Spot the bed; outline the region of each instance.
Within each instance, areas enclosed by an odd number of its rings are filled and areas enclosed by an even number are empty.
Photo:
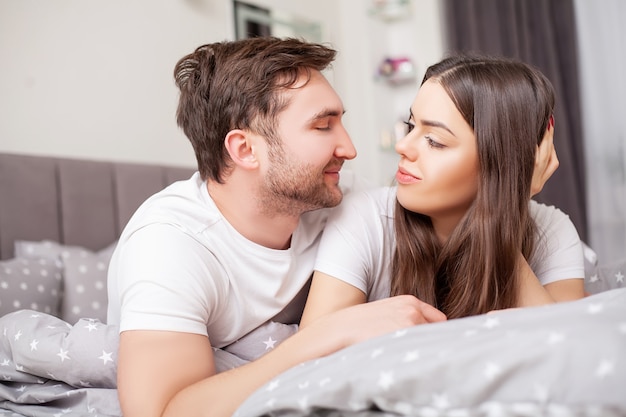
[[[591,296],[575,302],[521,310],[506,311],[413,328],[380,337],[290,369],[254,392],[235,414],[241,416],[626,416],[626,261],[608,265],[593,261],[591,249],[585,285]],[[106,268],[117,238],[133,212],[144,199],[174,181],[190,177],[193,168],[71,159],[30,155],[0,154],[0,382],[0,416],[121,416],[115,388],[118,329],[106,323]],[[216,365],[221,371],[257,358],[297,330],[294,325],[268,323],[227,348],[216,351]]]

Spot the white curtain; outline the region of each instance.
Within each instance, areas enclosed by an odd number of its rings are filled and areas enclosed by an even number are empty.
[[[581,80],[583,137],[585,143],[589,237],[587,242],[597,253],[599,262],[606,264],[626,258],[626,27],[626,2],[622,0],[575,0],[576,20],[579,33],[579,65]],[[558,119],[555,124],[558,130]]]

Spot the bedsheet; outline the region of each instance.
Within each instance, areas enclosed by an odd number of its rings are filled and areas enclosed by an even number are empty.
[[[415,327],[358,344],[321,359],[307,362],[288,370],[256,391],[237,411],[237,417],[268,416],[575,416],[626,416],[626,287],[604,292],[570,303],[501,312]],[[118,327],[83,318],[72,325],[50,315],[27,310],[0,316],[0,416],[80,416],[121,417],[115,386]],[[235,367],[261,356],[297,330],[295,325],[268,323],[232,345],[214,352],[219,372]]]

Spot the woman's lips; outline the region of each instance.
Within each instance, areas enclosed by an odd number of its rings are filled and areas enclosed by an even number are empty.
[[[415,183],[421,181],[421,178],[415,176],[411,174],[405,170],[401,168],[399,168],[396,174],[396,180],[397,180],[399,184],[410,184]]]

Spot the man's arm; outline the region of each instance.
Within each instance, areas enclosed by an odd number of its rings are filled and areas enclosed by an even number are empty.
[[[179,332],[134,330],[121,332],[118,356],[118,394],[122,411],[125,417],[146,416],[161,416],[168,402],[177,392],[194,383],[215,374],[212,348],[207,337],[203,335]]]
[[[151,354],[149,359],[135,363],[122,351],[133,346],[129,343],[120,344],[120,357],[127,357],[119,364],[130,369],[121,369],[120,378],[135,376],[134,380],[120,381],[120,387],[125,388],[123,394],[124,402],[123,411],[125,417],[145,416],[186,417],[231,416],[247,397],[265,383],[282,372],[302,362],[324,356],[358,342],[424,322],[422,308],[424,303],[411,296],[399,296],[351,307],[323,316],[283,342],[264,356],[238,368],[207,377],[175,393],[163,412],[160,408],[185,382],[198,376],[203,371],[193,369],[208,365],[206,357],[213,356],[208,351],[205,358],[197,356],[173,359],[168,359],[163,356],[178,356],[166,348],[158,348],[159,355]],[[196,355],[202,355],[199,342],[195,347],[185,349]],[[184,361],[184,372],[171,368]],[[145,404],[151,404],[151,414],[147,414]],[[144,384],[137,392],[132,384]],[[155,398],[159,394],[165,395],[164,399]],[[136,351],[135,356],[144,354]],[[170,376],[164,372],[174,372]],[[166,367],[160,360],[165,360]]]

